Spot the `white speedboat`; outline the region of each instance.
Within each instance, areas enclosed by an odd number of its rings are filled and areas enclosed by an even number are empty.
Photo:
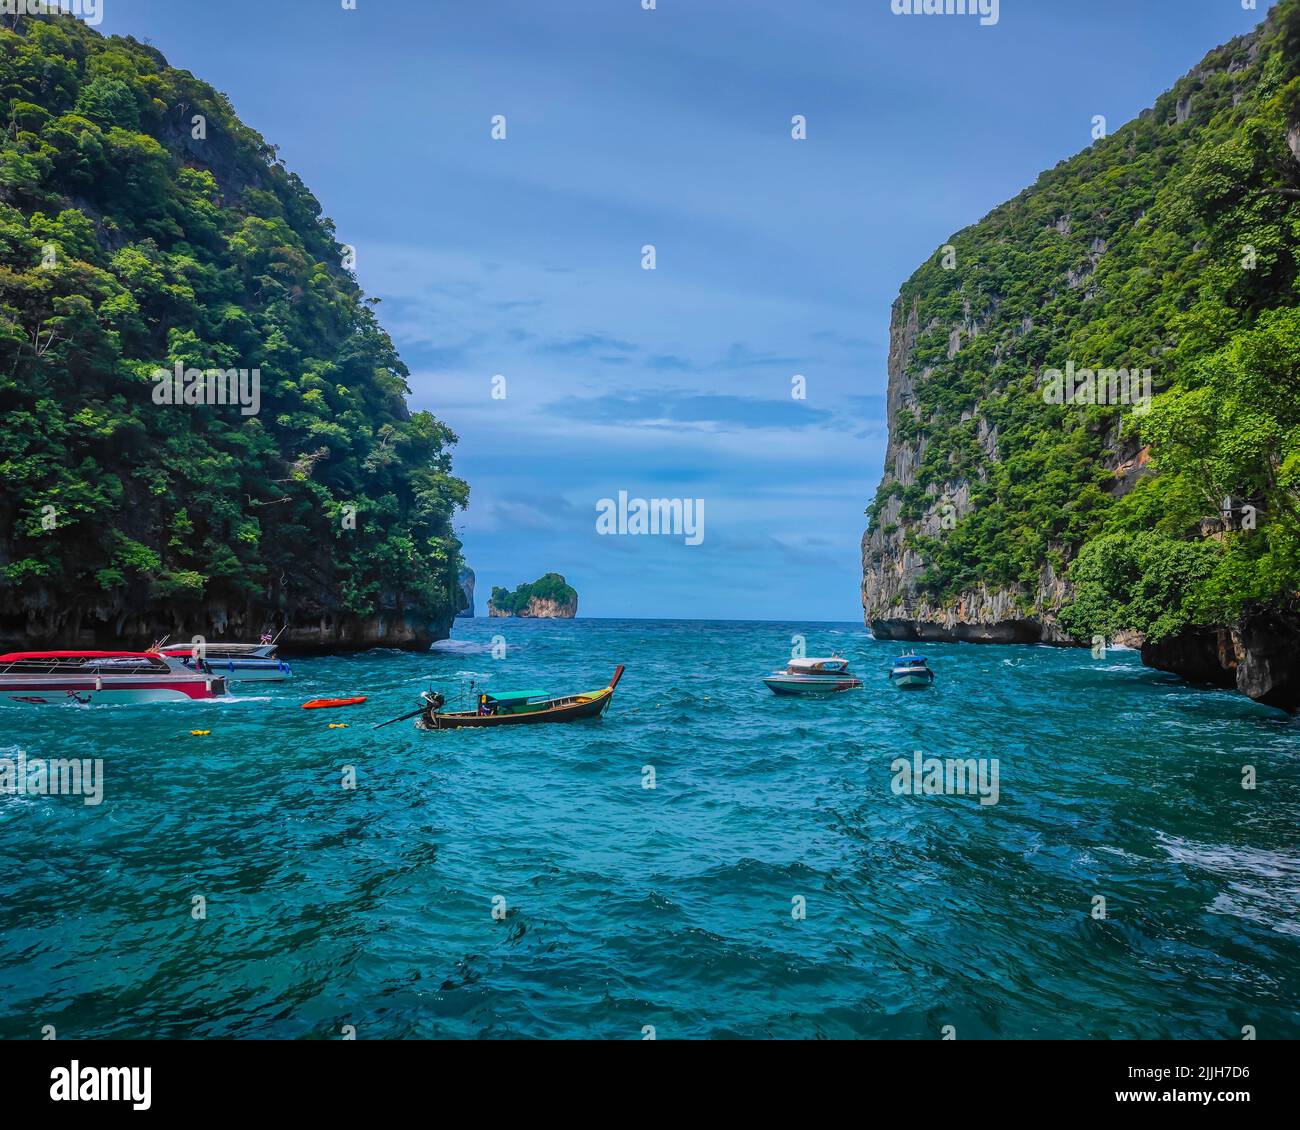
[[[848,671],[848,659],[834,658],[793,659],[784,670],[768,676],[763,682],[777,695],[822,695],[862,688],[862,682]]]
[[[935,680],[934,672],[929,668],[926,657],[910,653],[895,660],[889,678],[896,687],[908,689],[922,688],[932,686]]]
[[[229,681],[284,681],[292,677],[293,672],[287,663],[277,658],[277,646],[273,643],[248,644],[226,643],[206,643],[202,645],[187,644],[167,645],[159,649],[164,656],[179,659],[191,670],[198,671],[206,669],[223,676]]]
[[[182,661],[155,653],[69,651],[65,652],[21,652],[0,656],[0,702],[34,705],[77,703],[84,705],[172,702],[213,699],[227,694],[226,679],[208,672],[189,670]]]

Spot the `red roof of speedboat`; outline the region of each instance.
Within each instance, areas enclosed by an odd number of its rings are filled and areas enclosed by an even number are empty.
[[[158,656],[158,652],[108,652],[86,651],[51,651],[49,652],[26,652],[12,653],[0,656],[0,663],[42,659],[74,659],[78,658],[95,659],[124,658],[154,658]]]

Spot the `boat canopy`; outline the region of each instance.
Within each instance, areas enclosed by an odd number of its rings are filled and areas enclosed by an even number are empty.
[[[537,699],[545,699],[550,697],[549,692],[538,690],[520,691],[489,693],[484,693],[483,697],[489,701],[499,703],[520,703]]]
[[[841,658],[805,658],[792,660],[789,664],[789,670],[800,672],[810,672],[841,671],[847,668],[849,660]]]
[[[901,656],[897,663],[901,664],[906,664],[914,666],[925,666],[928,662],[927,657],[916,655]]]

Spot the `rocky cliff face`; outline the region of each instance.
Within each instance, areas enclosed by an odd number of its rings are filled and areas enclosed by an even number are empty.
[[[911,523],[901,520],[899,499],[891,496],[862,542],[864,618],[876,638],[914,642],[1043,643],[1064,646],[1084,646],[1057,626],[1056,614],[1072,596],[1069,582],[1048,562],[1042,564],[1036,585],[993,588],[981,584],[946,602],[936,602],[918,592],[925,564],[922,554],[909,546],[909,531],[940,538],[946,526],[969,513],[970,481],[955,476],[942,489],[930,488],[923,518]],[[1255,700],[1294,713],[1300,710],[1300,620],[1284,616],[1258,616],[1224,627],[1185,633],[1157,641],[1147,641],[1137,634],[1123,634],[1116,642],[1139,648],[1145,665],[1176,674],[1195,683],[1238,690]],[[888,493],[889,485],[912,486],[925,451],[926,438],[902,439],[895,426],[896,414],[907,410],[915,397],[909,370],[918,333],[915,305],[903,316],[898,304],[894,305],[888,384],[889,437],[882,491]],[[1117,437],[1103,461],[1115,497],[1123,496],[1148,469],[1148,452]],[[980,428],[981,441],[990,459],[997,460],[996,429]]]
[[[256,642],[264,631],[280,632],[279,643],[284,654],[330,653],[385,648],[425,651],[435,642],[450,638],[451,612],[432,617],[395,609],[383,610],[363,617],[320,608],[304,608],[291,612],[269,610],[263,606],[230,608],[214,604],[201,616],[159,614],[148,618],[137,615],[95,616],[95,610],[50,610],[49,614],[0,625],[0,650],[79,648],[100,650],[145,649],[166,636],[173,642],[189,640],[200,635],[211,642]]]
[[[1191,681],[1238,690],[1259,702],[1295,713],[1300,709],[1300,620],[1284,617],[1256,617],[1227,627],[1187,633],[1142,645],[1142,659],[1149,666],[1177,674]]]
[[[465,568],[459,572],[458,581],[465,605],[457,614],[457,618],[471,619],[475,617],[475,595],[476,577],[473,569]]]
[[[943,483],[927,482],[921,517],[910,520],[903,518],[901,493],[916,484],[930,441],[924,431],[903,434],[898,421],[914,414],[917,402],[915,349],[923,331],[919,321],[919,301],[894,304],[891,323],[887,394],[889,433],[884,475],[878,493],[884,507],[862,541],[864,619],[877,638],[909,641],[1078,644],[1056,624],[1056,614],[1070,596],[1069,583],[1050,562],[1043,562],[1034,586],[978,584],[941,602],[925,594],[921,582],[926,563],[923,553],[913,546],[914,536],[938,539],[972,512],[972,479],[960,474],[945,476]],[[1135,440],[1122,438],[1116,430],[1101,462],[1109,476],[1108,488],[1115,498],[1127,492],[1148,467],[1147,454]],[[949,326],[932,319],[923,333],[948,337],[950,360],[985,328],[965,318]],[[962,414],[962,422],[975,422],[979,448],[990,465],[1000,460],[998,427],[970,410]],[[919,380],[928,381],[936,374],[935,366],[920,366]],[[978,477],[987,478],[987,468]]]

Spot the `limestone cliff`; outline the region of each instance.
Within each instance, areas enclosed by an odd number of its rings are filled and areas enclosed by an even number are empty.
[[[463,599],[464,605],[457,614],[457,618],[473,619],[476,615],[475,596],[476,577],[473,570],[466,567],[459,572],[458,582]]]
[[[932,439],[924,432],[903,431],[899,419],[914,416],[917,401],[916,382],[934,380],[938,367],[916,363],[917,341],[923,334],[918,315],[920,301],[899,299],[893,307],[888,364],[887,407],[889,427],[885,471],[877,496],[878,513],[862,540],[863,583],[862,596],[865,620],[877,638],[917,641],[1078,644],[1056,624],[1056,614],[1069,597],[1070,586],[1052,561],[1043,561],[1033,584],[979,583],[946,598],[928,593],[921,583],[927,562],[915,542],[916,535],[937,540],[972,512],[972,481],[964,475],[951,475],[927,482],[917,517],[903,517],[902,490],[915,487]],[[1148,466],[1147,454],[1134,439],[1122,439],[1115,428],[1100,463],[1109,476],[1108,490],[1116,497],[1125,493]],[[975,422],[978,447],[990,464],[1000,461],[998,427],[975,409],[962,412],[961,423]],[[967,320],[949,327],[933,319],[923,332],[970,341],[987,327]],[[988,480],[988,470],[981,468],[976,477],[982,482]]]
[[[308,602],[294,609],[269,609],[261,604],[233,607],[212,604],[202,614],[187,614],[181,611],[151,615],[111,615],[107,609],[50,610],[49,616],[35,616],[9,629],[0,624],[0,650],[22,650],[30,648],[144,649],[166,636],[177,642],[201,635],[211,642],[254,642],[266,631],[279,634],[280,649],[286,654],[330,653],[385,648],[426,651],[434,642],[450,637],[451,611],[429,614],[392,606],[363,616]]]
[[[1300,702],[1300,534],[1294,452],[1300,442],[1300,400],[1294,393],[1300,351],[1295,299],[1300,266],[1300,0],[1281,0],[1258,29],[1214,51],[1139,117],[1040,177],[1032,187],[953,237],[904,284],[892,312],[887,373],[888,440],[884,472],[862,546],[864,620],[880,639],[1081,645],[1097,634],[1141,646],[1144,662],[1200,682],[1236,688],[1260,701],[1295,711]]]
[[[1227,626],[1186,632],[1170,638],[1143,643],[1142,658],[1148,666],[1178,674],[1191,681],[1237,690],[1262,703],[1295,713],[1300,709],[1300,617],[1251,616]]]

